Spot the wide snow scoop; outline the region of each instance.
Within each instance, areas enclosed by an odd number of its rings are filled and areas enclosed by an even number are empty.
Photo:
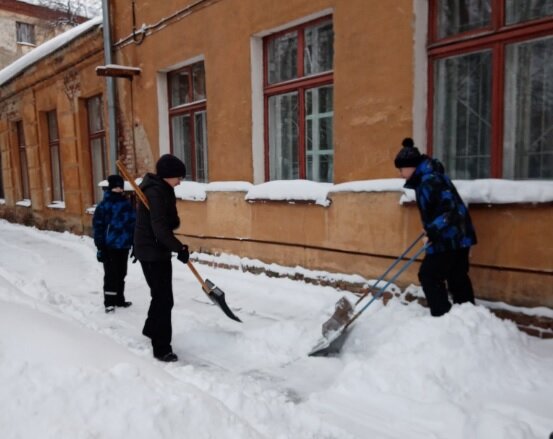
[[[239,322],[241,321],[231,310],[226,303],[225,297],[225,293],[213,283],[207,279],[204,281],[190,260],[187,265],[201,285],[203,291],[215,305],[219,306],[221,309],[229,318]],[[117,159],[116,164],[119,170],[126,180],[131,184],[140,200],[148,210],[149,208],[149,204],[146,197],[140,188],[130,176],[122,162]]]
[[[425,235],[424,231],[418,237],[388,268],[376,281],[374,284],[365,289],[362,295],[358,298],[353,306],[350,301],[343,297],[335,304],[335,310],[333,314],[322,326],[322,331],[323,337],[327,337],[331,333],[335,331],[348,323],[348,322],[353,316],[357,305],[371,292],[376,292],[378,285],[413,248]]]
[[[414,254],[388,282],[375,293],[370,301],[366,304],[344,324],[334,330],[328,332],[315,346],[308,355],[311,356],[324,356],[339,353],[348,335],[348,329],[361,314],[376,300],[385,292],[387,287],[395,281],[415,260],[426,248],[426,244]]]

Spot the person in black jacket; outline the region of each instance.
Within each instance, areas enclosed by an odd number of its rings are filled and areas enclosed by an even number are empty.
[[[468,210],[449,177],[445,175],[443,165],[437,160],[420,153],[411,138],[405,138],[402,143],[403,147],[395,158],[395,165],[406,180],[404,187],[415,190],[417,203],[426,235],[425,240],[428,246],[419,271],[419,278],[432,316],[440,316],[448,312],[451,307],[448,297],[448,289],[452,296],[454,303],[474,302],[474,294],[472,284],[468,274],[469,270],[469,248],[477,243],[475,231]]]
[[[140,261],[144,275],[151,291],[151,300],[146,321],[142,333],[151,339],[154,357],[161,361],[170,362],[179,360],[177,356],[172,350],[171,343],[172,334],[171,313],[173,303],[171,251],[177,253],[177,257],[182,263],[187,263],[189,258],[188,247],[182,243],[175,237],[174,232],[180,224],[176,206],[176,200],[174,189],[185,176],[186,172],[185,164],[175,156],[167,154],[160,157],[156,165],[156,174],[147,173],[140,186],[149,203],[149,209],[139,202],[134,238],[134,249],[135,257]]]
[[[118,175],[111,175],[107,178],[108,184],[103,199],[96,207],[93,218],[94,240],[97,250],[97,260],[104,265],[104,304],[106,313],[112,313],[116,307],[128,307],[133,303],[125,300],[124,292],[129,252],[133,242],[133,236],[135,224],[135,211],[130,202],[124,195],[124,179]]]

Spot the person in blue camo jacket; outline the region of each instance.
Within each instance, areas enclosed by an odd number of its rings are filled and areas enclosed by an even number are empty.
[[[448,298],[448,290],[452,297],[454,303],[474,302],[474,293],[469,274],[469,248],[477,243],[475,231],[468,210],[450,179],[445,173],[443,165],[437,160],[419,152],[411,138],[405,138],[402,143],[402,147],[394,161],[395,167],[399,169],[401,177],[406,179],[404,187],[415,190],[417,204],[426,235],[425,240],[428,246],[418,274],[432,316],[441,316],[450,310],[451,304]]]
[[[136,216],[135,210],[130,201],[124,196],[124,179],[118,175],[109,175],[108,180],[108,186],[102,201],[96,207],[93,218],[94,240],[97,250],[97,260],[103,264],[104,270],[104,303],[106,314],[114,311],[116,307],[128,307],[133,303],[125,300],[124,290],[129,252],[132,246]]]

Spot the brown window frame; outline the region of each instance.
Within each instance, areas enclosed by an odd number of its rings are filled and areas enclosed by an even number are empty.
[[[27,152],[25,135],[24,131],[23,120],[15,121],[15,127],[18,151],[18,154],[20,177],[21,199],[24,200],[26,199],[31,200],[31,194],[29,173]]]
[[[439,0],[429,0],[428,41],[427,49],[428,61],[427,133],[429,154],[433,153],[434,103],[434,65],[436,61],[453,56],[473,53],[484,50],[491,50],[492,56],[491,128],[490,171],[489,178],[503,178],[504,131],[505,61],[506,46],[513,43],[529,41],[543,37],[553,36],[553,15],[512,24],[506,24],[505,0],[491,0],[491,10],[490,25],[442,38],[438,38],[438,14]]]
[[[90,176],[92,196],[94,203],[101,201],[102,200],[96,200],[96,189],[97,185],[94,180],[94,159],[92,147],[93,140],[103,139],[101,155],[102,165],[102,178],[106,179],[108,174],[107,169],[107,153],[106,136],[104,114],[103,110],[104,108],[103,94],[98,94],[87,98],[85,104],[87,112],[88,145],[89,149],[91,169]],[[101,116],[101,129],[97,131],[92,131],[91,123],[90,103],[95,99],[99,99],[100,103],[99,107]]]
[[[202,60],[167,73],[167,87],[170,143],[170,152],[174,154],[173,127],[173,117],[189,116],[190,147],[191,163],[186,163],[187,171],[186,180],[193,181],[201,180],[197,174],[196,140],[195,121],[195,117],[197,113],[205,112],[207,118],[207,89],[204,90],[205,98],[203,99],[194,100],[193,69],[199,65],[203,65],[204,77],[204,88],[205,86],[205,62]],[[188,102],[183,104],[172,106],[171,77],[176,76],[183,72],[188,72]],[[206,169],[205,181],[209,179],[208,169]],[[206,148],[208,148],[207,138],[205,138]],[[185,157],[178,157],[185,162]]]
[[[299,179],[306,179],[307,172],[306,165],[306,142],[305,137],[306,129],[305,92],[308,89],[330,85],[334,87],[334,61],[332,70],[306,76],[304,70],[304,57],[305,45],[304,30],[317,24],[329,21],[334,25],[333,15],[327,15],[271,34],[263,38],[263,83],[264,105],[264,153],[265,181],[270,181],[270,144],[269,121],[269,97],[294,92],[298,93],[298,155]],[[292,32],[297,32],[298,43],[297,58],[297,73],[296,78],[270,84],[268,75],[269,51],[268,47],[271,41],[281,36]]]
[[[56,109],[45,112],[47,133],[48,137],[48,146],[50,163],[51,191],[51,201],[64,201],[63,176],[61,162],[61,150],[59,134],[59,129]],[[57,165],[59,172],[59,181],[56,183],[54,176],[54,164],[52,160],[52,149],[57,148]],[[53,115],[55,121],[55,126],[56,138],[52,140],[51,136],[50,115]],[[57,191],[60,195],[59,199],[55,199],[54,195]]]

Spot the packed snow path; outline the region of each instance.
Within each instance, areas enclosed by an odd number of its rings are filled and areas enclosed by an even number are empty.
[[[174,260],[173,347],[181,361],[167,365],[152,359],[149,341],[140,334],[149,303],[149,292],[138,264],[129,264],[126,293],[133,306],[106,316],[102,303],[102,267],[95,259],[95,251],[91,238],[33,229],[0,221],[0,391],[2,438],[179,438],[351,438],[544,439],[553,431],[553,341],[535,339],[519,332],[514,324],[497,319],[484,308],[467,305],[455,308],[446,316],[435,320],[418,304],[405,305],[394,299],[385,307],[376,301],[356,324],[339,358],[310,358],[305,355],[319,338],[321,325],[343,293],[327,287],[198,265],[198,270],[225,291],[228,303],[245,323],[230,321],[219,309],[209,304],[188,268]]]

